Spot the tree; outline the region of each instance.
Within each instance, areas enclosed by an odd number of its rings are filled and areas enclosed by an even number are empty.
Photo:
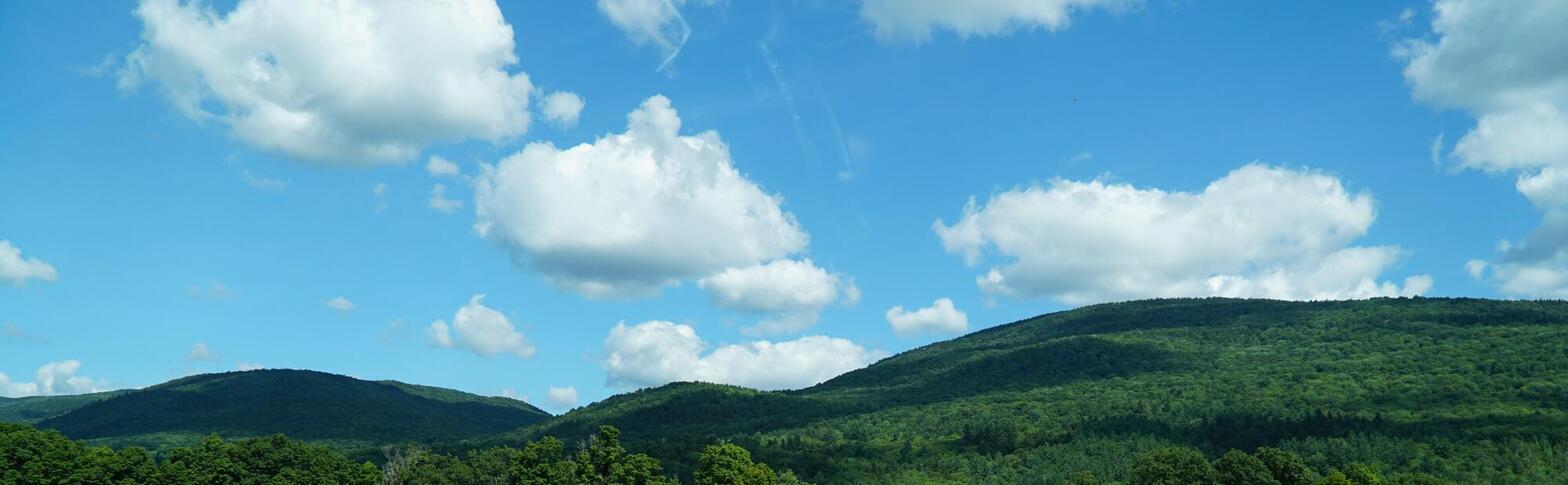
[[[1091,472],[1087,471],[1080,471],[1073,474],[1067,482],[1067,485],[1100,485],[1101,481]]]
[[[1260,459],[1254,456],[1238,450],[1230,450],[1214,463],[1218,482],[1222,485],[1279,485],[1280,483]]]
[[[1300,457],[1294,453],[1276,448],[1263,447],[1256,450],[1255,455],[1268,469],[1274,478],[1282,485],[1308,485],[1311,481],[1312,472]]]
[[[1367,465],[1358,463],[1352,463],[1346,473],[1347,478],[1353,483],[1357,485],[1381,485],[1385,483],[1382,478],[1381,474],[1371,467]]]
[[[1216,483],[1215,470],[1199,451],[1184,447],[1165,447],[1143,454],[1138,457],[1132,472],[1132,482],[1136,484],[1155,485],[1196,485]]]
[[[1342,472],[1338,470],[1331,470],[1328,474],[1313,482],[1313,485],[1354,485],[1354,483]]]
[[[778,477],[770,467],[761,463],[754,463],[747,449],[731,443],[721,443],[707,446],[700,454],[698,467],[694,473],[694,484],[699,485],[773,485],[778,481]]]

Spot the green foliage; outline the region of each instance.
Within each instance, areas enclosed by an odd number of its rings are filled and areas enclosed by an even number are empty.
[[[1274,478],[1273,474],[1263,461],[1257,457],[1238,450],[1231,450],[1214,463],[1217,481],[1221,485],[1280,485],[1279,481]]]
[[[1267,469],[1276,481],[1283,485],[1306,485],[1311,483],[1313,474],[1300,457],[1294,453],[1276,448],[1263,447],[1256,450],[1256,457]]]
[[[1216,483],[1216,472],[1214,468],[1199,451],[1184,447],[1168,447],[1151,451],[1139,456],[1131,474],[1132,483],[1140,485],[1203,485]]]
[[[138,443],[160,449],[195,444],[204,434],[217,433],[227,436],[263,436],[276,433],[309,440],[333,440],[375,445],[422,441],[456,440],[529,424],[550,417],[547,413],[516,400],[478,396],[451,390],[384,381],[372,382],[319,372],[292,370],[257,370],[192,376],[87,404],[65,414],[40,421],[39,427],[56,429],[76,439],[94,439],[111,444]]]
[[[173,449],[160,465],[147,451],[133,447],[115,451],[105,447],[87,447],[52,430],[38,430],[22,425],[0,424],[0,484],[172,484],[265,483],[309,483],[374,484],[380,482],[381,472],[371,463],[354,463],[328,447],[308,444],[280,436],[227,442],[213,435],[195,447]]]
[[[706,447],[699,456],[699,464],[694,475],[694,483],[698,485],[773,485],[778,481],[778,477],[770,467],[761,463],[754,463],[750,454],[746,449],[731,443],[722,443]]]

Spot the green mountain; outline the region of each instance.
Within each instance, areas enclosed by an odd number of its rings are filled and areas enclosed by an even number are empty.
[[[8,422],[30,424],[68,412],[87,404],[123,394],[129,391],[110,391],[85,394],[53,396],[35,396],[16,398],[8,398],[0,397],[0,422]]]
[[[650,453],[678,473],[687,474],[700,447],[722,439],[750,448],[759,460],[794,471],[817,483],[1061,483],[1083,470],[1103,479],[1126,480],[1138,453],[1169,445],[1192,446],[1214,458],[1228,450],[1276,446],[1301,454],[1315,470],[1345,469],[1354,462],[1388,472],[1421,472],[1463,483],[1568,483],[1568,348],[1568,303],[1421,298],[1331,302],[1207,299],[1154,300],[1098,305],[1032,318],[912,350],[807,389],[774,393],[712,384],[680,383],[619,395],[492,440],[584,436],[600,423],[617,426],[629,449]]]
[[[505,398],[479,396],[446,389],[387,381],[374,382],[314,371],[270,369],[191,376],[87,404],[72,411],[40,421],[38,427],[58,430],[72,438],[112,444],[134,444],[156,448],[194,443],[206,434],[217,433],[226,437],[260,436],[281,433],[300,439],[331,442],[348,447],[374,446],[378,444],[456,440],[526,425],[548,418],[549,414],[524,402]]]

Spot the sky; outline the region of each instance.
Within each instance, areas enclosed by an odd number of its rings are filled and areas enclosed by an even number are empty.
[[[0,396],[51,395],[146,386],[195,373],[267,368],[302,368],[511,396],[560,412],[629,390],[689,379],[781,390],[808,386],[896,353],[999,324],[1090,304],[1154,297],[1223,296],[1303,300],[1411,296],[1568,299],[1568,55],[1568,4],[1554,1],[1462,0],[1270,4],[1139,0],[866,0],[850,1],[600,0],[596,2],[144,0],[95,9],[30,0],[0,6]]]

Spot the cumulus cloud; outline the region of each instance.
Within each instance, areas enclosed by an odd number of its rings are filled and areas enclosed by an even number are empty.
[[[925,332],[962,333],[968,329],[967,315],[955,307],[950,298],[938,298],[931,306],[907,312],[902,306],[894,306],[885,313],[885,318],[899,337],[912,337]]]
[[[428,201],[429,207],[439,212],[450,214],[455,212],[463,206],[463,201],[446,197],[446,186],[443,184],[435,184],[432,188]]]
[[[866,349],[848,340],[821,336],[809,336],[790,341],[777,342],[761,341],[721,346],[704,355],[707,345],[690,326],[663,321],[652,321],[632,326],[617,323],[605,341],[607,385],[624,389],[648,387],[678,381],[698,381],[736,385],[768,390],[800,388],[820,383],[845,372],[863,367],[887,356],[886,352]]]
[[[16,286],[22,286],[29,280],[34,279],[47,282],[56,282],[59,274],[53,266],[36,258],[26,259],[22,257],[21,249],[13,245],[7,240],[0,240],[0,281],[8,282]]]
[[[505,140],[524,133],[529,124],[528,102],[534,88],[525,73],[508,71],[517,63],[512,29],[493,0],[392,3],[357,0],[240,0],[230,12],[219,13],[205,2],[143,0],[134,12],[143,25],[142,44],[127,57],[119,78],[122,89],[128,90],[152,80],[181,113],[200,122],[217,122],[228,127],[234,136],[254,146],[300,158],[330,163],[372,164],[401,162],[414,157],[428,143],[466,139]]]
[[[1404,74],[1414,98],[1439,107],[1462,109],[1477,118],[1476,126],[1457,142],[1450,154],[1462,167],[1516,176],[1516,189],[1545,214],[1541,225],[1521,242],[1501,245],[1496,258],[1487,265],[1466,264],[1471,275],[1491,281],[1508,296],[1568,298],[1568,56],[1568,37],[1563,36],[1561,19],[1568,18],[1568,3],[1552,0],[1440,0],[1434,3],[1430,35],[1401,42],[1394,55],[1407,62]]]
[[[187,356],[188,360],[199,361],[213,361],[218,360],[216,354],[212,352],[204,342],[196,342]]]
[[[811,260],[792,260],[784,259],[742,268],[730,268],[698,280],[698,285],[707,291],[712,302],[718,307],[769,316],[761,322],[742,331],[753,334],[773,334],[798,332],[808,328],[816,323],[823,308],[837,301],[851,303],[859,298],[859,291],[847,277],[829,272],[814,265]]]
[[[561,127],[570,127],[576,125],[579,119],[580,113],[585,104],[581,97],[574,93],[558,91],[544,97],[541,112],[547,120]]]
[[[680,10],[687,5],[713,5],[721,0],[597,0],[597,7],[612,23],[626,34],[628,38],[638,45],[652,45],[664,56],[656,70],[667,71],[691,35],[691,30]]]
[[[433,177],[457,177],[461,175],[460,167],[455,163],[439,156],[430,156],[425,167],[428,174]]]
[[[236,365],[236,369],[240,371],[247,371],[263,369],[266,367],[263,364],[250,362],[238,362]]]
[[[988,251],[1011,260],[976,279],[987,293],[1017,297],[1047,297],[1070,305],[1149,297],[1202,296],[1262,297],[1284,299],[1331,299],[1422,294],[1432,285],[1429,276],[1412,276],[1402,285],[1376,279],[1399,260],[1404,251],[1394,246],[1356,247],[1349,244],[1366,233],[1376,216],[1371,195],[1348,193],[1337,178],[1318,172],[1249,164],[1233,171],[1198,192],[1174,192],[1094,181],[1053,180],[1047,184],[1004,191],[980,206],[972,198],[958,221],[950,226],[939,220],[933,226],[947,252],[962,255],[970,265],[978,264]]]
[[[462,307],[455,314],[450,325],[440,320],[432,323],[426,330],[434,345],[444,348],[462,348],[484,357],[491,357],[502,354],[510,354],[525,358],[530,357],[535,353],[535,348],[513,325],[503,314],[482,304],[484,294],[476,294]]]
[[[61,395],[99,392],[108,386],[103,380],[95,380],[85,376],[76,376],[82,364],[76,359],[46,363],[35,372],[35,382],[16,382],[4,373],[0,373],[0,397],[20,397],[40,395]]]
[[[324,302],[325,306],[331,309],[342,312],[354,311],[357,307],[353,302],[342,296],[338,296]]]
[[[563,150],[546,143],[533,143],[494,166],[483,166],[475,181],[476,233],[512,253],[514,261],[535,269],[557,287],[592,297],[646,296],[680,280],[698,278],[729,268],[747,266],[784,257],[804,249],[809,240],[792,215],[780,209],[781,198],[767,193],[733,167],[728,148],[715,131],[681,136],[681,121],[667,97],[653,96],[628,115],[628,130]]]
[[[1068,27],[1072,14],[1096,8],[1118,9],[1140,4],[1138,0],[864,0],[860,12],[861,18],[873,26],[877,38],[881,40],[897,40],[922,41],[929,39],[935,29],[947,29],[962,37],[997,35],[1020,30],[1041,29],[1053,32]]]
[[[550,386],[547,391],[546,404],[555,409],[562,410],[569,409],[576,406],[579,401],[578,391],[573,386],[561,387]]]

